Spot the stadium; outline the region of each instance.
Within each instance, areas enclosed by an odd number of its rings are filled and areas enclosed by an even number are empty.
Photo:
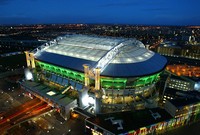
[[[167,64],[167,60],[163,57],[145,48],[143,43],[135,39],[116,37],[109,37],[89,35],[73,34],[67,34],[69,35],[62,36],[39,47],[30,52],[26,52],[27,66],[28,66],[33,77],[26,77],[27,81],[31,81],[40,84],[44,84],[54,88],[46,91],[47,96],[46,98],[44,92],[43,97],[52,103],[56,100],[47,97],[51,95],[51,97],[61,95],[69,98],[74,97],[77,99],[77,106],[82,109],[95,114],[113,111],[121,111],[135,109],[139,109],[156,107],[158,99],[158,92],[155,87],[157,82],[159,82],[159,76],[162,72]],[[39,91],[36,95],[40,95]],[[58,106],[59,102],[55,104]]]

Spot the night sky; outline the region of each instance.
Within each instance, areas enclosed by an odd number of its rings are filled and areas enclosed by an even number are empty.
[[[0,24],[10,25],[11,24],[32,24],[69,23],[89,23],[102,24],[128,24],[151,25],[200,25],[200,0],[0,0]]]

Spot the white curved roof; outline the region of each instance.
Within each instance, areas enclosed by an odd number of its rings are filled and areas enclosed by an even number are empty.
[[[125,44],[127,44],[122,47],[121,47],[119,52],[116,56],[111,62],[112,63],[135,63],[145,61],[152,57],[154,54],[152,51],[145,49],[143,43],[135,39],[118,38],[90,36],[86,35],[67,35],[63,37],[62,36],[61,40],[57,41],[57,45],[51,46],[44,50],[46,51],[46,52],[58,54],[66,56],[69,56],[82,59],[93,61],[97,61],[103,57],[107,52],[120,43]]]
[[[36,59],[45,62],[77,71],[84,72],[83,64],[89,64],[93,68],[101,68],[101,76],[120,77],[135,77],[149,75],[162,71],[167,63],[166,59],[158,54],[144,48],[144,45],[140,41],[133,39],[121,38],[103,37],[83,35],[65,35],[67,36],[60,37],[41,46],[33,50],[34,55]]]

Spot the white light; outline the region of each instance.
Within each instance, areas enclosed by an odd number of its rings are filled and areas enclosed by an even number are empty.
[[[143,60],[143,58],[142,57],[138,57],[139,60]]]
[[[194,86],[194,89],[198,91],[200,91],[200,82],[196,82]]]
[[[144,54],[145,57],[149,57],[149,55],[148,54]]]
[[[127,61],[130,62],[133,60],[129,58],[128,57]]]
[[[88,103],[90,104],[94,104],[95,102],[94,98],[92,97],[88,97]]]
[[[56,94],[56,93],[52,91],[45,93],[49,95],[52,96]]]
[[[29,69],[26,69],[25,72],[25,76],[26,80],[33,80],[33,75]]]
[[[88,95],[84,95],[82,98],[82,100],[83,106],[87,106],[88,104]]]

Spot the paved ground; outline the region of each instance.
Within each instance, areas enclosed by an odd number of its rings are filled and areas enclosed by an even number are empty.
[[[28,122],[26,122],[11,129],[6,133],[9,135],[22,135],[26,134],[37,135],[75,135],[85,135],[84,132],[84,117],[80,117],[77,119],[69,119],[68,121],[62,122],[58,120],[57,119],[55,115],[53,115],[57,112],[49,112],[44,115],[37,117],[34,118]]]
[[[10,109],[26,102],[32,99],[29,98],[24,96],[23,95],[23,91],[20,90],[18,84],[8,82],[7,79],[0,79],[0,103],[1,109],[0,107],[0,112],[6,111]]]

